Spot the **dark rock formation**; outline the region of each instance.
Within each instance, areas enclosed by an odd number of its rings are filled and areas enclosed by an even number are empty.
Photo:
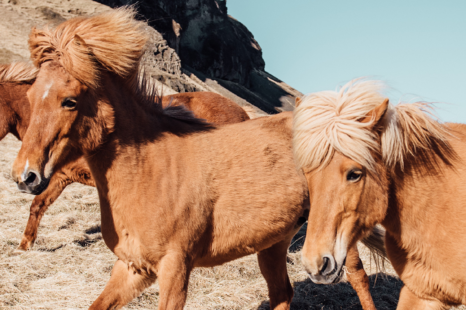
[[[126,0],[96,0],[101,3],[115,8],[124,5],[136,5],[141,18],[146,19],[152,27],[162,34],[170,47],[178,52],[185,73],[195,75],[203,82],[208,84],[214,81],[229,91],[269,113],[274,113],[278,110],[291,110],[294,105],[294,97],[301,95],[300,93],[264,71],[265,64],[260,46],[253,36],[245,26],[227,14],[227,6],[225,0]],[[163,84],[173,84],[165,76]],[[182,91],[177,82],[176,91]]]
[[[177,50],[176,42],[178,37],[174,27],[174,22],[180,26],[179,37],[179,54],[184,64],[213,78],[220,78],[244,85],[248,84],[250,71],[254,69],[259,70],[264,70],[264,63],[260,46],[254,39],[253,35],[240,23],[227,15],[226,1],[202,0],[164,0],[160,1],[146,0],[97,0],[101,3],[113,7],[131,4],[135,4],[142,17],[152,26],[163,35],[173,49]]]

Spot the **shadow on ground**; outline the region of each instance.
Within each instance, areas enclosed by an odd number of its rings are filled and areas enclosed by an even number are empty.
[[[291,306],[291,310],[332,310],[336,309],[357,310],[362,309],[357,295],[349,283],[342,283],[331,285],[318,285],[309,280],[294,283],[294,297]],[[375,305],[378,310],[395,310],[398,302],[399,293],[403,285],[402,281],[395,277],[383,274],[369,276],[371,287],[371,294],[373,297]],[[269,310],[269,302],[264,302],[259,306],[258,310]]]

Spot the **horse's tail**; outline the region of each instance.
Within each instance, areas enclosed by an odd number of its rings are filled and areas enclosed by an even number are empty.
[[[388,257],[386,252],[385,243],[385,231],[382,227],[375,226],[370,234],[366,237],[361,240],[361,241],[370,251],[375,262],[377,271],[384,271],[384,265],[385,261],[388,261]]]

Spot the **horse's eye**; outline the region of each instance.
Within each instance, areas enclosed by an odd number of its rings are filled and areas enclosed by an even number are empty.
[[[73,109],[75,108],[77,103],[76,99],[72,98],[67,98],[63,100],[61,105],[62,105],[63,108],[69,109]]]
[[[352,182],[356,182],[360,180],[363,174],[363,172],[359,170],[351,170],[347,175],[347,181]]]

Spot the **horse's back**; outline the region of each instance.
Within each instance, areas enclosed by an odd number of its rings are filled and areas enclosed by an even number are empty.
[[[243,180],[243,184],[247,177],[255,180],[256,184],[260,181],[269,182],[269,176],[275,180],[275,176],[289,174],[295,181],[298,177],[298,170],[295,166],[292,151],[292,112],[285,112],[280,114],[265,118],[260,118],[244,122],[217,127],[207,132],[203,131],[186,136],[178,136],[172,135],[165,140],[163,150],[166,154],[158,157],[164,158],[172,164],[176,162],[181,167],[176,171],[196,171],[201,170],[210,177],[215,177],[216,181],[224,180],[226,183],[229,178],[238,178]],[[199,180],[197,184],[211,184],[210,180]],[[176,176],[169,179],[176,180]],[[251,187],[255,189],[254,183]]]
[[[237,123],[250,119],[246,111],[237,104],[227,98],[212,92],[190,92],[186,93],[181,93],[162,97],[162,105],[166,108],[170,103],[175,106],[183,105],[193,112],[194,115],[205,119],[209,122],[219,125]]]

